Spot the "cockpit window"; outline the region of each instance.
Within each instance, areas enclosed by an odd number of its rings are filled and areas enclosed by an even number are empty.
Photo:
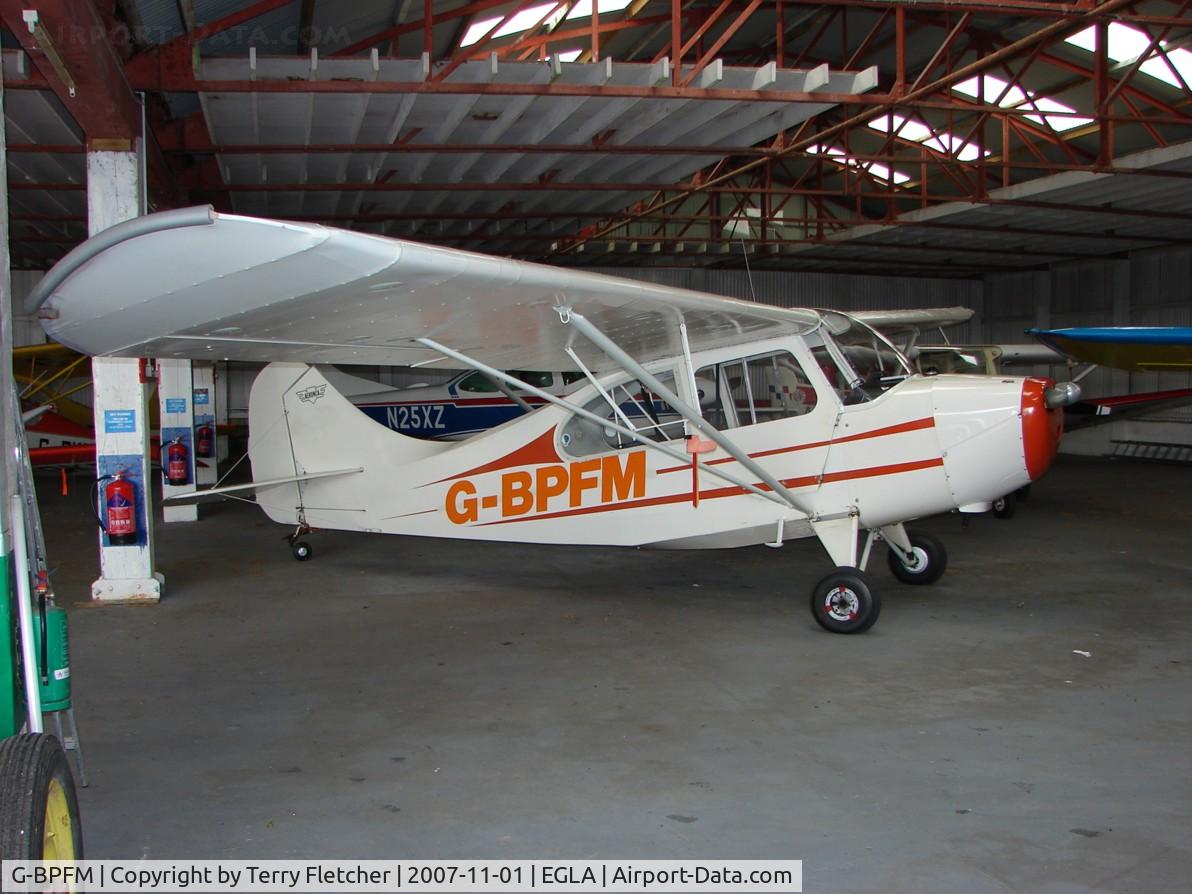
[[[820,338],[820,344],[812,344],[812,353],[825,376],[846,405],[874,400],[891,387],[913,373],[908,361],[888,340],[867,325],[843,314],[825,311],[823,324],[816,333]]]
[[[780,351],[742,359],[703,368],[696,373],[696,386],[704,418],[720,430],[803,415],[811,411],[817,403],[814,389],[796,358],[788,352]]]

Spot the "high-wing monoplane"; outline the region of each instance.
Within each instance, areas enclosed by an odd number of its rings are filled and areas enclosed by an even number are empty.
[[[889,568],[902,581],[923,585],[938,580],[946,565],[946,551],[935,538],[906,529],[909,520],[949,510],[986,510],[991,500],[1043,475],[1058,448],[1064,395],[1042,379],[914,374],[903,355],[874,329],[843,313],[774,307],[702,293],[323,227],[188,209],[139,219],[105,231],[64,258],[29,297],[49,335],[93,355],[267,360],[251,392],[249,453],[255,482],[207,492],[252,488],[268,517],[292,527],[296,556],[310,556],[304,532],[317,528],[549,544],[714,548],[818,538],[835,568],[813,587],[810,603],[816,622],[830,631],[855,634],[878,618],[880,603],[864,572],[877,541],[887,542]],[[547,405],[461,442],[436,442],[407,437],[368,417],[339,391],[325,364],[422,365],[444,362],[477,371]],[[584,383],[562,397],[511,374],[510,369],[565,370],[583,376]]]

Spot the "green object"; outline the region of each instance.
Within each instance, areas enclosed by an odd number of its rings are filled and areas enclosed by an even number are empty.
[[[0,674],[0,739],[16,734],[23,720],[24,710],[20,687],[20,664],[18,658],[12,582],[11,555],[5,551],[0,557],[0,659],[6,671]]]
[[[43,712],[51,712],[69,709],[71,705],[70,660],[67,612],[60,607],[52,606],[47,609],[45,623],[46,629],[45,644],[48,661],[42,659],[42,637],[40,633],[40,623],[37,624],[38,634],[36,645],[39,666],[41,705]]]

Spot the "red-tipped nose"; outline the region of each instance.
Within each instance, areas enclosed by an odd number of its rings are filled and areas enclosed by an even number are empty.
[[[1060,408],[1048,409],[1045,402],[1045,391],[1055,383],[1047,379],[1027,378],[1023,384],[1021,407],[1022,430],[1025,465],[1031,480],[1036,480],[1044,474],[1051,464],[1057,452],[1063,429],[1063,412]]]

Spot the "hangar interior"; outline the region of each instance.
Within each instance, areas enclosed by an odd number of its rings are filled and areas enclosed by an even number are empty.
[[[577,856],[803,858],[809,891],[1150,891],[1179,884],[1191,868],[1187,738],[1191,572],[1179,535],[1187,529],[1192,403],[1185,398],[1066,434],[1061,460],[1010,524],[937,516],[923,527],[956,543],[951,573],[935,590],[891,597],[879,633],[824,638],[779,595],[822,572],[810,546],[681,554],[320,534],[314,563],[294,564],[275,527],[238,501],[202,504],[195,519],[155,526],[156,562],[168,580],[160,606],[93,610],[92,466],[37,476],[57,596],[73,608],[79,710],[96,780],[81,799],[94,856]],[[777,305],[859,311],[965,307],[969,321],[920,338],[960,345],[1022,344],[1028,327],[1192,327],[1192,19],[1178,0],[833,0],[815,5],[778,0],[254,0],[0,0],[12,330],[18,348],[46,341],[24,300],[57,262],[95,233],[102,190],[88,180],[103,153],[133,155],[142,212],[211,204],[217,212],[323,225]],[[222,476],[235,462],[258,364],[214,357]],[[1083,370],[1080,386],[1089,397],[1189,391],[1192,369]],[[361,372],[393,387],[444,383],[455,372],[372,365]],[[1065,381],[1079,369],[1058,361],[1012,369]],[[1117,464],[1106,457],[1158,451],[1182,462]],[[91,413],[92,397],[84,387],[69,398]]]

